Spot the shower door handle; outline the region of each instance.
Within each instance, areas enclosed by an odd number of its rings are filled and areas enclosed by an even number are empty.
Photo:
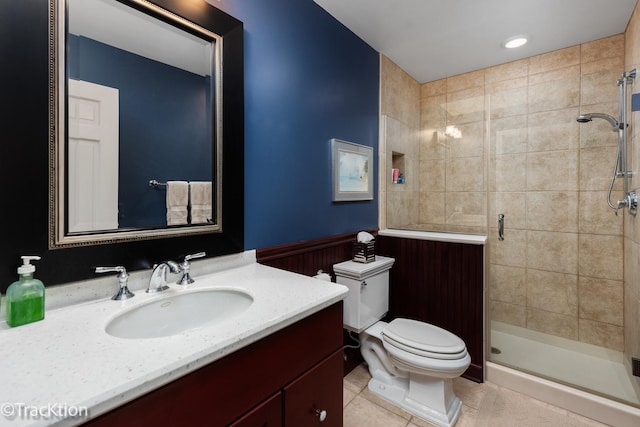
[[[501,241],[505,240],[504,239],[504,214],[499,214],[498,217],[498,239]]]

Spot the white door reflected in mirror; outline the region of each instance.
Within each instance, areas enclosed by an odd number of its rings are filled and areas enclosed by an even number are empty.
[[[69,232],[80,232],[118,229],[118,164],[119,144],[118,101],[119,91],[113,88],[83,81],[69,79],[68,83],[69,133],[69,147],[68,167],[69,185],[68,189],[69,205]]]

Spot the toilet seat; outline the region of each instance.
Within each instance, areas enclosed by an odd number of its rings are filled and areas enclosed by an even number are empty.
[[[457,336],[445,330],[434,325],[409,319],[398,318],[390,322],[382,331],[382,336],[385,348],[394,347],[398,350],[404,351],[417,356],[445,360],[456,360],[464,358],[467,354],[465,343]]]
[[[426,357],[415,354],[402,350],[384,341],[383,345],[394,365],[402,370],[420,375],[425,375],[440,378],[456,378],[463,374],[465,370],[470,366],[471,359],[466,350],[461,358],[449,359]]]

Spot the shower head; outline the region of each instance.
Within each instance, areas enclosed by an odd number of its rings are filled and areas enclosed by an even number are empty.
[[[583,114],[578,116],[576,120],[580,123],[586,123],[590,122],[595,118],[603,119],[609,122],[613,127],[613,131],[618,131],[620,128],[619,122],[614,118],[608,114],[600,113],[591,113],[587,114]]]

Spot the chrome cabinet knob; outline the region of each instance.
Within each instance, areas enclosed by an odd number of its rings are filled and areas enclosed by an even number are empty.
[[[324,422],[326,420],[327,414],[326,410],[316,410],[315,412],[316,416],[318,416],[320,422]]]

